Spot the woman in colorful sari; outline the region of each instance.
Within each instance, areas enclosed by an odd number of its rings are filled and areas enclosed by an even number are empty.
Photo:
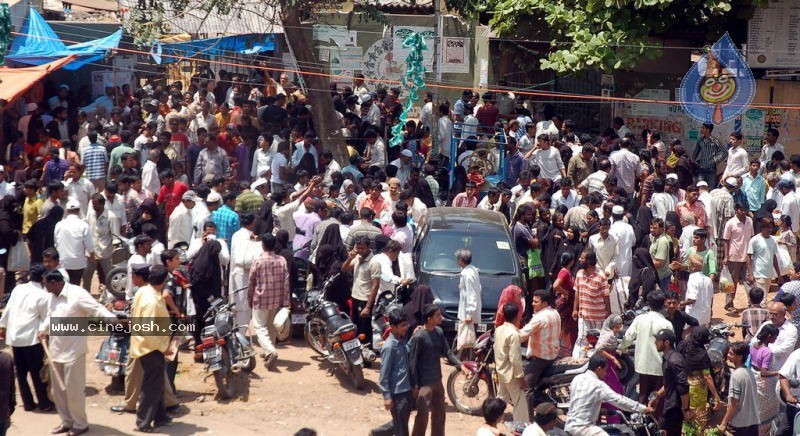
[[[691,423],[699,428],[701,433],[707,428],[709,413],[709,391],[714,399],[715,410],[721,406],[722,402],[711,375],[711,361],[706,350],[706,346],[710,341],[710,333],[707,327],[694,327],[691,331],[689,338],[679,345],[679,351],[684,357],[686,371],[689,384],[689,408],[695,413]]]

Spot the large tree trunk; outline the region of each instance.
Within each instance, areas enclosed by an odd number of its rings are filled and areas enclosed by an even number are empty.
[[[312,41],[310,41],[305,32],[305,27],[301,23],[298,7],[287,5],[285,0],[282,2],[282,21],[284,25],[284,35],[292,50],[301,70],[311,73],[302,75],[308,91],[314,125],[324,150],[331,151],[335,160],[343,166],[348,164],[348,154],[345,142],[341,132],[341,125],[335,113],[332,96],[329,91],[330,83],[329,77],[317,75],[313,73],[328,74],[327,70],[320,67],[315,55]]]

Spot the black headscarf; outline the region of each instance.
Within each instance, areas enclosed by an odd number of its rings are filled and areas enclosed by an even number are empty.
[[[221,267],[219,257],[221,249],[220,241],[210,240],[202,244],[192,263],[190,271],[190,277],[192,285],[192,296],[195,301],[203,301],[207,300],[209,296],[221,297],[222,280]]]
[[[297,284],[298,271],[298,267],[295,261],[294,254],[289,238],[289,234],[287,230],[283,229],[276,232],[275,236],[276,242],[275,253],[285,258],[289,270],[290,286],[293,290]]]
[[[653,219],[652,210],[647,206],[642,206],[638,209],[635,228],[636,244],[637,247],[642,246],[642,241],[645,240],[650,233],[650,226]]]
[[[338,250],[331,245],[327,244],[321,244],[317,249],[315,260],[315,279],[317,286],[321,286],[321,284],[335,274],[340,273],[337,279],[334,280],[327,291],[326,298],[330,301],[337,303],[342,310],[346,307],[350,292],[349,279],[348,275],[341,273],[342,261],[337,254]],[[332,224],[326,231],[331,227],[335,227]],[[336,229],[338,233],[338,225]]]
[[[777,208],[777,203],[774,199],[770,199],[765,201],[762,205],[760,209],[755,212],[753,220],[754,230],[755,234],[758,234],[760,231],[760,220],[763,218],[768,218],[772,220],[773,218],[772,212]]]
[[[37,221],[30,229],[28,233],[28,238],[31,250],[31,262],[42,262],[42,252],[48,248],[54,247],[54,232],[56,224],[62,220],[64,213],[64,209],[57,205],[50,209],[45,217]]]
[[[688,339],[680,343],[678,351],[683,355],[687,371],[699,371],[711,368],[711,362],[705,347],[710,341],[710,332],[707,327],[698,326],[692,328]]]
[[[21,228],[21,223],[18,223],[19,219],[19,213],[15,211],[20,203],[14,195],[6,195],[0,202],[0,248],[10,249],[10,247],[17,243],[19,236],[18,230]]]
[[[647,249],[639,247],[635,249],[632,259],[633,269],[634,273],[631,277],[629,284],[629,297],[626,306],[629,308],[633,308],[640,297],[639,292],[641,287],[643,293],[640,298],[645,299],[648,292],[652,290],[658,282],[656,270],[651,256]]]
[[[159,208],[154,199],[148,198],[135,210],[131,225],[132,236],[134,237],[143,233],[142,230],[142,226],[147,223],[150,223],[154,225],[159,229],[158,236],[158,240],[164,243],[166,239],[165,225],[163,217]],[[143,216],[146,211],[152,217],[147,221]]]
[[[347,257],[347,251],[341,236],[339,224],[331,224],[326,227],[319,240],[319,246],[326,245],[330,246],[336,259],[343,262]]]
[[[409,302],[404,305],[402,310],[407,315],[409,323],[408,336],[410,337],[416,326],[424,325],[424,321],[422,312],[424,307],[433,303],[434,299],[430,286],[424,285],[417,285],[411,295]]]

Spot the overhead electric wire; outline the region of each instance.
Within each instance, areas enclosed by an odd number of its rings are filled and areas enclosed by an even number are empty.
[[[617,97],[557,92],[553,91],[535,91],[520,89],[504,88],[487,88],[484,92],[512,92],[519,95],[582,100],[592,100],[604,102],[624,102],[678,105],[687,103],[673,100],[662,100],[644,99],[632,97]],[[181,60],[212,64],[279,72],[289,72],[297,74],[333,78],[339,78],[351,80],[356,77],[349,75],[333,74],[299,69],[270,67],[228,62],[206,59],[201,59],[171,54],[162,54],[161,57],[169,57]],[[746,107],[770,109],[800,110],[800,105],[751,104]],[[472,84],[465,86],[457,86],[445,84],[441,82],[426,82],[427,87],[434,88],[456,90],[462,90],[466,87],[472,88]],[[365,80],[375,83],[383,83],[403,86],[403,81],[388,79],[365,77]],[[151,53],[140,50],[120,48],[112,49],[112,50],[150,56]],[[37,35],[32,35],[19,32],[12,32],[12,34],[51,40],[57,38],[48,38]],[[76,43],[78,42],[59,38],[58,40],[69,43]],[[705,103],[691,102],[690,104],[705,105]]]

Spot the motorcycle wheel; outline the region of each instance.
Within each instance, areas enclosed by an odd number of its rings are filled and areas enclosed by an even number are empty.
[[[325,337],[325,330],[326,326],[320,321],[316,319],[310,319],[305,325],[304,332],[305,340],[313,350],[322,356],[327,355],[327,349],[324,337]]]
[[[623,386],[626,386],[629,380],[633,377],[634,373],[634,366],[633,361],[629,355],[622,355],[618,357],[618,361],[619,361],[622,368],[616,369],[617,375],[619,379]]]
[[[487,399],[495,396],[488,381],[480,378],[480,373],[475,373],[471,379],[467,379],[462,371],[456,370],[452,371],[447,381],[447,391],[450,401],[459,412],[475,416],[480,416],[483,402]]]
[[[350,376],[355,388],[360,391],[363,387],[364,383],[363,369],[361,364],[357,365],[352,365],[351,363],[350,368]]]
[[[251,356],[248,360],[247,364],[244,368],[244,370],[248,372],[252,372],[255,368],[257,363],[257,360],[255,356]]]
[[[125,299],[125,293],[127,285],[127,269],[123,267],[114,267],[108,273],[105,278],[105,284],[108,291],[117,299]]]
[[[214,378],[218,391],[220,397],[224,399],[231,398],[233,397],[235,392],[234,379],[234,374],[231,367],[232,362],[227,348],[223,347],[221,356],[222,358],[222,368],[214,372]]]

